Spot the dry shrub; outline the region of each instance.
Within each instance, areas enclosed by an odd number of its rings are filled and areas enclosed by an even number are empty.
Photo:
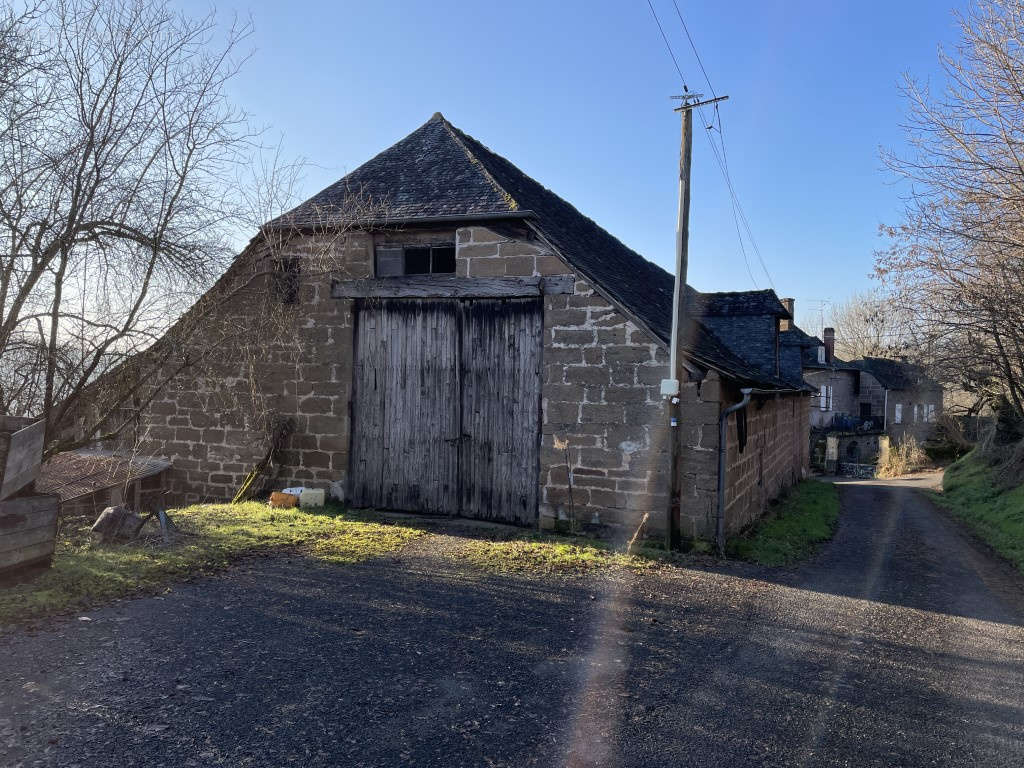
[[[898,444],[890,448],[885,460],[878,464],[877,477],[892,478],[907,474],[921,469],[928,464],[928,457],[913,436],[907,436]]]

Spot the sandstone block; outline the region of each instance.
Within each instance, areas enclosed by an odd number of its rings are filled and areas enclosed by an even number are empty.
[[[536,273],[543,276],[552,275],[566,274],[571,271],[557,256],[551,255],[538,255],[536,258]]]
[[[606,369],[601,367],[581,366],[567,366],[565,369],[565,382],[573,384],[592,385],[604,385],[608,384],[608,373]]]
[[[583,346],[595,344],[596,340],[596,331],[585,329],[572,329],[554,328],[552,333],[553,343],[557,345]]]
[[[544,318],[546,327],[568,327],[585,325],[587,321],[587,312],[583,309],[553,309],[546,312]]]
[[[534,264],[535,260],[533,256],[513,256],[506,258],[503,255],[504,265],[504,274],[510,276],[532,276],[534,272]]]
[[[497,259],[500,247],[496,244],[477,244],[460,246],[457,250],[457,256],[461,258],[473,260],[478,259]]]
[[[584,422],[608,424],[621,424],[624,419],[624,408],[622,405],[610,404],[582,404],[581,409],[580,421]]]
[[[546,423],[551,424],[575,424],[579,419],[580,406],[574,402],[549,402],[545,405],[544,414]]]

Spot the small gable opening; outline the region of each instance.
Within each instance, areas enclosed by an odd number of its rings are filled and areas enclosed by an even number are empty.
[[[272,293],[279,302],[286,305],[292,305],[298,302],[300,266],[298,257],[291,256],[274,259],[272,278]]]
[[[376,277],[385,277],[409,275],[444,274],[454,274],[456,265],[455,246],[451,244],[441,244],[439,245],[384,245],[376,247]]]

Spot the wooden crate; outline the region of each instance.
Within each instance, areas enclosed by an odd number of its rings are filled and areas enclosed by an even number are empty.
[[[22,497],[0,501],[0,573],[50,560],[54,554],[59,502],[59,497],[38,495]]]
[[[45,422],[18,417],[0,416],[0,499],[7,498],[28,486],[38,477],[42,458]]]

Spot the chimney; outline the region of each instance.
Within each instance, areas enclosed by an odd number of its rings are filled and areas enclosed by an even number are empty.
[[[835,336],[835,329],[831,327],[827,327],[823,329],[823,338],[825,349],[825,358],[827,364],[832,364],[834,356]]]
[[[784,331],[791,330],[795,324],[795,298],[784,298],[780,300],[787,311],[791,316],[790,320],[782,319],[780,325],[780,330]]]

